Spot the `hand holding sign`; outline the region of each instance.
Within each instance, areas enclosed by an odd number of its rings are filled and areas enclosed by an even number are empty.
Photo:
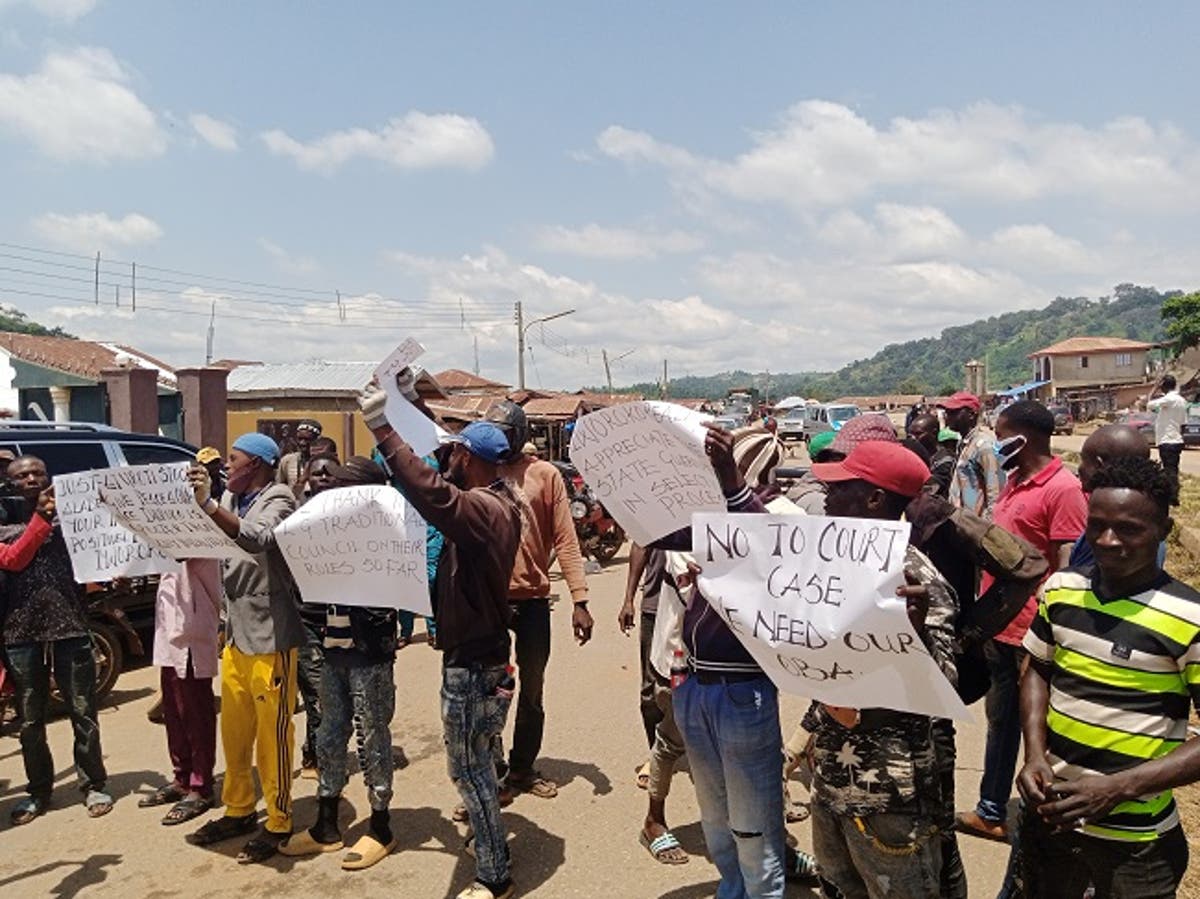
[[[588,485],[634,542],[645,545],[690,525],[693,512],[725,510],[724,496],[705,450],[708,432],[703,423],[706,417],[676,404],[660,402],[639,402],[616,405],[581,417],[574,428],[571,443],[571,457]]]
[[[814,698],[824,704],[856,709],[874,707],[968,720],[966,709],[913,626],[924,622],[932,599],[926,585],[904,583],[909,525],[899,521],[761,514],[699,514],[693,520],[693,553],[704,571],[697,579],[701,592],[766,673],[783,690]]]
[[[405,609],[424,615],[432,614],[428,586],[426,558],[426,525],[396,489],[377,485],[362,485],[322,491],[280,524],[275,531],[276,539],[305,602]]]
[[[398,378],[406,371],[411,379],[410,366],[425,350],[415,339],[408,338],[375,370],[375,376],[386,397],[385,413],[388,423],[410,446],[417,455],[424,456],[434,451],[448,434],[420,410],[405,395]],[[415,382],[409,381],[408,390],[415,394]]]

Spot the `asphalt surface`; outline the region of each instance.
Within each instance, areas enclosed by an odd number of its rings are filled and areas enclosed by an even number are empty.
[[[1083,435],[1058,435],[1052,439],[1052,449],[1057,452],[1079,452],[1087,436]],[[1180,469],[1182,473],[1200,476],[1200,448],[1194,447],[1185,448],[1180,461]],[[1152,458],[1158,459],[1157,450],[1152,450]]]
[[[55,719],[48,728],[59,779],[50,813],[24,827],[12,828],[7,821],[25,783],[14,726],[7,724],[0,739],[0,884],[4,896],[102,896],[143,897],[240,896],[389,895],[451,899],[473,879],[473,861],[462,852],[463,829],[448,818],[457,796],[446,775],[438,715],[439,655],[418,641],[400,652],[395,666],[399,700],[391,732],[406,765],[397,772],[392,824],[400,844],[394,854],[370,870],[354,873],[340,871],[340,852],[300,861],[278,857],[264,865],[242,867],[233,862],[240,840],[205,849],[187,846],[183,836],[200,822],[170,828],[160,825],[163,809],[138,809],[137,799],[162,783],[169,768],[163,728],[147,722],[158,670],[146,667],[124,673],[101,714],[102,740],[116,806],[108,817],[91,821],[83,808],[71,762],[69,721]],[[716,872],[706,859],[693,790],[686,774],[678,774],[668,804],[669,822],[692,859],[686,866],[668,867],[655,862],[637,841],[647,796],[634,785],[634,768],[647,756],[637,708],[637,643],[615,627],[626,574],[622,556],[602,573],[589,578],[597,630],[591,644],[578,648],[571,639],[569,610],[560,604],[553,613],[554,641],[547,686],[548,723],[540,770],[561,785],[556,800],[520,796],[504,815],[511,832],[518,895],[535,897],[652,897],[698,899],[715,894]],[[966,837],[962,840],[973,896],[993,896],[1002,876],[1007,847]],[[983,727],[978,723],[960,728],[958,783],[962,805],[973,799],[981,766]],[[368,807],[361,779],[354,775],[343,799],[341,820],[347,845],[364,831]],[[296,828],[308,827],[315,818],[315,781],[298,779],[294,791]],[[789,695],[783,699],[785,736],[803,713],[805,699]],[[807,822],[790,827],[803,848],[811,845]],[[788,896],[816,895],[794,886]]]

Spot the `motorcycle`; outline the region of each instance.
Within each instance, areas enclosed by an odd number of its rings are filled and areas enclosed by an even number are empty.
[[[602,504],[591,495],[590,491],[585,488],[570,501],[570,508],[581,550],[586,556],[590,555],[602,564],[611,561],[627,538],[621,527],[609,514]]]
[[[626,540],[626,535],[622,528],[609,514],[601,502],[596,499],[572,464],[564,462],[553,462],[562,475],[567,488],[570,509],[580,547],[585,557],[590,557],[602,564],[612,560]]]
[[[112,601],[116,591],[89,583],[87,599],[86,618],[92,638],[96,673],[93,695],[98,703],[112,691],[122,670],[127,653],[141,656],[144,652],[142,641],[123,610]],[[0,708],[14,704],[15,700],[11,676],[0,663]],[[52,676],[50,699],[53,707],[59,711],[66,709],[66,703]],[[0,719],[7,720],[7,716],[0,711]]]

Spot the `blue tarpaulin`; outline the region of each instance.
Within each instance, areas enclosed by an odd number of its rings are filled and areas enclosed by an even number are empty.
[[[1005,390],[996,391],[996,395],[1007,397],[1015,397],[1023,395],[1032,391],[1051,382],[1047,380],[1036,380]]]

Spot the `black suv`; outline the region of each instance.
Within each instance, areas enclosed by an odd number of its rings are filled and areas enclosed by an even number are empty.
[[[44,460],[49,476],[126,465],[188,461],[194,460],[196,449],[185,443],[169,438],[123,431],[101,424],[39,421],[0,421],[0,450],[8,450],[17,456],[32,455]],[[115,590],[111,585],[87,585],[91,608],[89,615],[96,640],[98,661],[97,695],[102,696],[111,689],[122,667],[125,655],[143,655],[142,634],[152,638],[157,577],[133,579],[128,585]]]

